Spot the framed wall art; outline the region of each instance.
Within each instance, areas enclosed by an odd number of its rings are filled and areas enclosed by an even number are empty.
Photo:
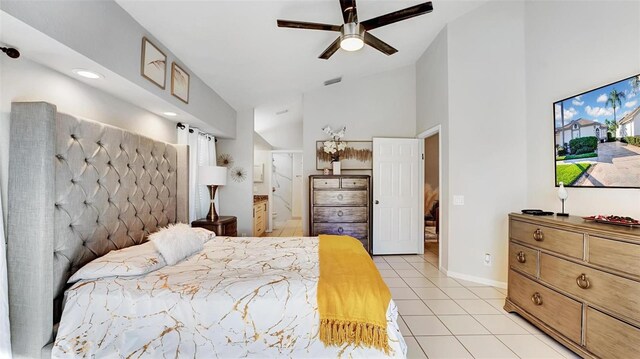
[[[141,75],[164,90],[165,89],[166,79],[166,71],[167,59],[166,55],[145,37],[142,40],[141,63]]]
[[[339,151],[339,159],[342,170],[372,170],[373,146],[372,141],[346,141],[346,147],[343,151]],[[332,168],[331,159],[331,154],[325,153],[323,149],[325,141],[316,141],[316,170],[322,170],[328,168]]]
[[[178,65],[174,62],[172,62],[171,81],[171,91],[172,95],[176,97],[182,101],[188,104],[189,100],[189,95],[190,77],[188,73]]]

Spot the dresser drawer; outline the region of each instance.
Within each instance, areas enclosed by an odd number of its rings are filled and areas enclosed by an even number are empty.
[[[509,274],[509,280],[508,295],[510,300],[540,320],[556,330],[571,340],[579,344],[581,341],[581,326],[582,304],[550,289],[510,269]]]
[[[528,274],[532,276],[537,276],[538,260],[538,251],[511,242],[509,245],[509,264],[511,268],[516,269],[520,271]]]
[[[314,191],[314,205],[346,206],[351,205],[367,205],[367,191],[359,191],[355,190],[353,191]]]
[[[541,252],[540,259],[540,280],[583,299],[589,303],[603,307],[615,313],[640,321],[640,283],[624,278],[549,255]]]
[[[623,242],[591,236],[589,239],[589,262],[593,264],[598,265],[634,275],[640,277],[640,245]]]
[[[321,234],[325,234],[348,235],[356,238],[361,240],[368,239],[369,226],[365,223],[315,223],[313,230],[313,237]]]
[[[341,180],[341,184],[342,188],[349,189],[366,189],[368,186],[368,181],[367,179],[359,178],[342,178]]]
[[[511,238],[534,246],[577,258],[583,258],[584,247],[583,234],[551,228],[514,220],[510,221],[510,234]]]
[[[367,222],[369,218],[368,207],[314,207],[313,221],[317,223],[320,222]]]
[[[318,189],[338,189],[340,186],[340,179],[338,178],[325,178],[327,179],[319,178],[314,178],[313,181],[313,188]]]
[[[594,309],[588,307],[586,315],[586,348],[591,352],[604,359],[609,358],[637,358],[640,352],[640,329],[618,320]]]

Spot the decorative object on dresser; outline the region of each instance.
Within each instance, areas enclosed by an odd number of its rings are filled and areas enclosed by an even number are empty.
[[[313,175],[309,177],[310,189],[310,220],[310,235],[328,234],[349,235],[360,240],[367,251],[370,252],[371,224],[370,175],[353,175],[331,176]]]
[[[172,62],[171,81],[171,91],[172,95],[179,99],[188,105],[189,102],[189,94],[190,78],[189,74],[178,65],[174,62]]]
[[[268,195],[254,195],[253,215],[254,231],[253,236],[260,237],[264,235],[267,229],[268,199]]]
[[[586,221],[577,216],[559,217],[542,217],[511,213],[509,223],[509,268],[508,293],[504,310],[517,313],[579,355],[585,358],[636,358],[640,348],[640,228],[620,227]]]
[[[560,213],[555,213],[559,216],[563,216],[564,217],[569,216],[569,214],[565,212],[565,202],[568,197],[568,193],[565,187],[564,186],[563,182],[559,182],[558,194],[558,198],[561,200],[562,208],[562,212]]]
[[[198,174],[198,180],[199,184],[208,186],[210,196],[210,208],[206,218],[208,220],[215,220],[219,217],[216,210],[214,200],[216,191],[218,186],[226,185],[227,173],[227,168],[218,166],[200,166]]]
[[[143,37],[142,42],[141,67],[141,75],[149,80],[161,88],[165,90],[166,76],[166,69],[167,59],[166,55],[145,37]]]
[[[373,167],[373,141],[344,141],[345,145],[345,149],[340,152],[341,170],[371,170]],[[320,171],[331,166],[331,156],[324,152],[324,141],[316,141],[316,169]]]
[[[325,157],[330,157],[330,161],[332,166],[333,175],[339,175],[341,172],[340,155],[342,151],[346,148],[346,142],[341,141],[345,134],[346,126],[337,132],[333,131],[330,126],[326,126],[321,130],[331,136],[331,139],[326,141],[322,142],[322,151]]]
[[[217,220],[210,220],[206,218],[200,219],[192,222],[191,225],[193,227],[200,227],[215,232],[217,236],[222,236],[237,237],[237,217],[233,216],[218,216]]]

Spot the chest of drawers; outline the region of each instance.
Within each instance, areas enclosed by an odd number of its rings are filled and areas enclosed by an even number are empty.
[[[509,279],[505,310],[517,313],[584,358],[636,358],[640,352],[640,229],[587,222],[579,217],[536,217],[511,213],[509,221]]]
[[[314,236],[321,234],[330,234],[349,235],[360,240],[367,251],[370,251],[370,240],[371,236],[370,229],[370,177],[365,175],[317,176],[313,175],[309,178],[310,187],[310,210],[309,214],[310,234]]]

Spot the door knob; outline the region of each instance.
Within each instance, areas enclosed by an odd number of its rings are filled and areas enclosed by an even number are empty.
[[[376,200],[375,199],[374,204],[379,204],[379,202],[380,201]]]

